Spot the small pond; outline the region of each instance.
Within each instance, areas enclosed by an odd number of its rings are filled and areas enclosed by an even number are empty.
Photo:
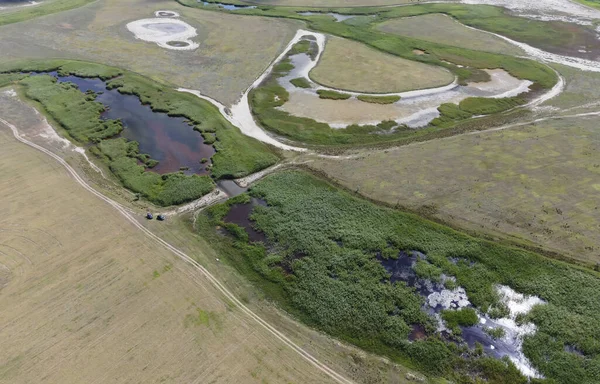
[[[248,234],[251,242],[266,242],[266,235],[262,232],[258,231],[253,227],[253,223],[249,217],[253,209],[258,205],[265,206],[267,205],[265,201],[257,198],[252,198],[250,203],[242,204],[235,204],[230,207],[230,210],[223,220],[225,223],[232,223],[244,228]]]
[[[77,85],[82,92],[92,91],[98,93],[96,100],[107,107],[107,111],[102,114],[102,118],[111,119],[119,119],[123,122],[124,128],[121,136],[139,143],[140,152],[147,154],[159,162],[152,170],[161,174],[183,170],[185,174],[208,174],[206,167],[211,162],[201,163],[202,158],[209,159],[216,152],[211,145],[204,144],[202,135],[187,124],[184,118],[176,117],[171,117],[164,113],[153,112],[149,106],[143,105],[136,96],[120,94],[117,89],[107,91],[105,82],[96,78],[82,78],[74,76],[58,76],[55,72],[50,74],[56,77],[59,82],[71,82]]]

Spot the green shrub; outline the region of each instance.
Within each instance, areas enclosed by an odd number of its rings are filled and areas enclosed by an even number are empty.
[[[324,99],[341,100],[345,100],[349,99],[352,95],[334,91],[321,89],[317,91],[319,98]]]
[[[392,104],[397,102],[402,98],[399,96],[378,96],[362,95],[358,95],[357,99],[364,102],[379,104]]]
[[[311,88],[311,84],[310,83],[307,79],[302,77],[303,78],[297,78],[290,80],[290,83],[296,87],[301,88]]]

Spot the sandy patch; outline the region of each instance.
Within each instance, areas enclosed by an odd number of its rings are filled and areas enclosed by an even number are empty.
[[[389,119],[413,128],[423,127],[440,114],[437,109],[442,103],[457,103],[466,98],[474,96],[496,98],[512,97],[527,91],[532,82],[527,80],[520,80],[500,69],[486,70],[490,75],[491,81],[483,83],[472,83],[467,86],[459,86],[455,84],[437,89],[399,93],[401,100],[393,104],[385,105],[366,103],[360,101],[354,97],[347,100],[330,100],[320,99],[314,91],[290,89],[290,99],[280,109],[296,116],[311,118],[317,121],[330,124],[333,128],[344,128],[349,125],[354,124],[364,125],[369,124],[375,124]]]
[[[592,24],[592,20],[596,19],[600,19],[600,11],[590,8],[569,0],[462,0],[461,2],[465,4],[482,4],[499,6],[504,7],[512,11],[519,16],[546,21],[553,20],[570,22],[587,25]]]
[[[143,19],[128,23],[127,26],[128,30],[134,34],[137,39],[149,42],[153,42],[163,48],[175,50],[194,50],[200,46],[190,39],[197,36],[196,29],[183,21],[176,19],[155,18],[153,19]]]

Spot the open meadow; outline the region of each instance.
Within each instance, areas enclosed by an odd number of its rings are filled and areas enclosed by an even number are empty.
[[[468,28],[451,18],[443,14],[428,14],[426,15],[393,19],[385,22],[379,25],[378,29],[384,32],[421,39],[432,42],[446,44],[464,48],[511,55],[523,55],[524,53],[521,49],[497,37],[487,33]]]
[[[0,63],[21,59],[67,58],[86,60],[121,67],[175,86],[196,89],[226,104],[233,104],[247,87],[264,71],[271,61],[287,44],[299,25],[294,21],[231,15],[183,7],[174,1],[112,0],[101,0],[79,8],[42,17],[32,20],[0,27]],[[153,12],[164,9],[175,11],[181,14],[181,18],[197,30],[197,36],[191,39],[200,46],[194,51],[179,51],[162,48],[153,43],[136,40],[133,34],[125,27],[131,21],[155,17]]]
[[[326,42],[326,47],[319,63],[310,73],[310,78],[318,83],[329,87],[359,92],[376,93],[388,93],[438,87],[449,84],[454,80],[454,76],[448,71],[438,66],[428,65],[387,54],[351,40],[332,37]]]
[[[594,264],[600,262],[600,243],[597,234],[600,223],[597,195],[600,187],[599,138],[596,116],[585,118],[553,120],[497,131],[465,135],[364,154],[344,161],[324,159],[317,159],[309,165],[325,173],[349,189],[373,199],[383,201],[393,206],[400,205],[459,226],[489,233],[499,233],[529,245],[537,245],[585,263]]]

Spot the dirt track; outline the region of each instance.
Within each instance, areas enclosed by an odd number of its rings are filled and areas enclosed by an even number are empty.
[[[291,349],[312,365],[336,382],[341,383],[349,383],[353,382],[345,378],[330,368],[291,340],[248,308],[224,286],[207,270],[186,254],[171,245],[157,236],[137,221],[135,217],[119,204],[94,189],[82,178],[77,173],[67,162],[57,155],[50,151],[36,144],[21,137],[16,127],[7,121],[0,119],[0,123],[5,125],[11,129],[13,134],[17,140],[51,157],[63,167],[76,182],[89,192],[108,204],[116,210],[140,231],[190,265],[196,272],[196,277],[191,277],[194,279],[198,277],[197,272],[215,287],[224,297],[232,302],[241,312],[245,316],[250,319],[269,332],[272,337]]]

